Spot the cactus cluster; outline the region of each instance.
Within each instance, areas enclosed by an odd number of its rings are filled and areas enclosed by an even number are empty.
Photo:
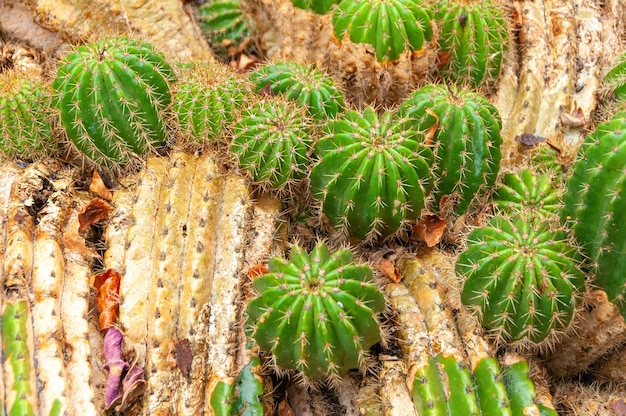
[[[198,8],[198,22],[205,35],[211,48],[218,54],[228,54],[228,47],[238,47],[244,43],[250,36],[250,30],[248,24],[237,0],[210,0]]]
[[[327,122],[326,135],[315,144],[314,152],[318,159],[312,169],[310,176],[311,193],[320,203],[320,209],[333,229],[361,240],[370,240],[379,236],[388,236],[398,231],[406,221],[419,218],[426,199],[432,188],[433,179],[430,167],[433,162],[432,151],[422,144],[423,138],[420,133],[405,127],[406,123],[387,110],[379,117],[373,108],[366,108],[363,112],[347,111],[341,118]]]
[[[58,70],[58,75],[52,85],[56,95],[53,100],[61,115],[61,121],[67,135],[78,149],[96,164],[115,166],[129,162],[137,155],[146,155],[150,149],[164,145],[167,137],[165,121],[165,113],[171,101],[169,82],[174,81],[174,72],[163,56],[149,44],[123,37],[105,39],[91,44],[80,46],[66,57]]]
[[[292,246],[289,259],[272,258],[269,263],[269,272],[253,281],[253,286],[260,295],[248,304],[247,311],[250,334],[262,350],[270,351],[277,367],[283,369],[295,369],[311,380],[345,375],[349,370],[361,368],[370,347],[381,340],[381,331],[377,316],[385,307],[384,297],[373,281],[373,272],[369,266],[355,264],[350,249],[342,249],[331,253],[325,243],[319,241],[308,255],[300,245]]]

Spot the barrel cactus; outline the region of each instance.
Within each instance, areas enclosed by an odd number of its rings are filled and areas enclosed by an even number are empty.
[[[230,146],[230,150],[243,170],[247,171],[255,182],[262,187],[272,189],[285,189],[285,185],[300,179],[305,175],[310,162],[310,149],[312,142],[312,127],[305,109],[285,100],[275,98],[260,101],[244,111],[240,119],[234,124],[232,129],[233,139]]]
[[[320,14],[324,14],[329,12],[335,4],[341,0],[292,0],[292,3],[297,7],[306,10],[311,10],[316,13]]]
[[[50,97],[41,81],[32,79],[17,71],[7,71],[0,74],[0,137],[0,153],[12,158],[16,157],[29,160],[51,154],[57,146],[50,129],[49,118]]]
[[[422,49],[426,43],[431,41],[433,34],[431,26],[431,10],[421,2],[413,0],[343,0],[334,11],[333,19],[334,33],[339,40],[343,40],[346,35],[352,42],[369,44],[374,48],[377,60],[382,62],[396,60],[406,50],[417,51]]]
[[[626,180],[626,112],[619,112],[610,120],[598,126],[594,132],[587,137],[580,151],[582,157],[572,166],[573,172],[567,183],[567,190],[564,196],[561,217],[562,221],[570,221],[576,238],[585,253],[593,263],[594,285],[606,291],[610,301],[616,304],[624,317],[626,317],[626,195],[625,189]]]
[[[549,175],[536,174],[530,169],[525,169],[517,173],[507,173],[503,175],[501,184],[494,193],[494,201],[501,210],[512,212],[530,211],[532,215],[548,220],[554,217],[557,218],[561,205],[561,201],[562,189],[552,186],[552,179]]]
[[[210,0],[198,8],[198,22],[209,44],[214,51],[219,54],[228,54],[228,47],[237,47],[244,43],[250,36],[250,30],[247,22],[238,1],[234,0]]]
[[[445,79],[465,85],[470,85],[476,87],[483,85],[492,85],[498,79],[508,44],[508,34],[507,23],[503,11],[496,1],[490,0],[468,4],[454,0],[440,0],[433,18],[440,27],[438,43],[441,62],[441,74]]]
[[[349,370],[361,368],[370,347],[382,339],[377,315],[385,309],[384,297],[373,281],[373,272],[369,266],[356,264],[349,249],[342,249],[331,253],[325,243],[319,241],[308,255],[300,245],[292,246],[289,260],[281,258],[272,258],[269,263],[269,272],[253,281],[253,286],[259,295],[248,304],[247,313],[251,336],[262,349],[271,352],[275,365],[281,369],[295,369],[308,379],[315,380],[327,377],[339,377],[345,375]]]
[[[438,208],[444,197],[453,197],[453,211],[459,214],[463,213],[490,188],[494,185],[500,168],[502,138],[500,132],[502,125],[498,110],[482,96],[474,92],[461,90],[453,86],[437,85],[428,85],[410,94],[399,109],[400,114],[409,121],[410,127],[426,133],[428,141],[432,143],[437,161],[435,176],[438,180],[434,194],[434,209]]]
[[[149,44],[124,37],[106,39],[79,47],[67,56],[59,68],[57,77],[52,84],[55,92],[54,105],[60,110],[62,123],[66,133],[78,150],[84,153],[91,161],[104,166],[118,166],[129,162],[138,155],[144,155],[154,148],[165,144],[167,138],[164,114],[171,102],[169,83],[174,80],[174,72],[163,56]]]
[[[320,209],[335,230],[361,240],[372,240],[379,236],[388,236],[396,232],[407,221],[417,219],[432,188],[433,180],[430,168],[433,162],[432,152],[422,144],[423,138],[419,132],[404,128],[405,123],[387,111],[380,118],[372,108],[366,108],[363,112],[349,111],[340,118],[328,122],[326,135],[315,145],[314,152],[319,159],[312,169],[310,176],[311,193],[320,203]]]
[[[579,301],[579,295],[585,290],[585,277],[580,269],[581,257],[577,248],[568,243],[567,233],[559,229],[553,229],[550,224],[532,217],[527,213],[508,218],[496,215],[486,227],[473,230],[468,237],[468,247],[460,256],[456,265],[456,272],[464,278],[461,299],[464,304],[476,308],[483,325],[502,341],[526,341],[537,344],[547,339],[553,334],[568,327]]]
[[[306,107],[311,115],[318,119],[329,117],[334,117],[343,110],[344,103],[342,93],[335,85],[332,79],[316,68],[307,66],[293,62],[280,62],[273,64],[265,65],[250,74],[250,78],[255,84],[257,91],[261,91],[264,87],[268,86],[274,94],[282,93],[288,98],[298,102]]]
[[[626,54],[622,54],[614,65],[606,75],[604,79],[605,82],[613,92],[616,100],[620,102],[626,101]]]

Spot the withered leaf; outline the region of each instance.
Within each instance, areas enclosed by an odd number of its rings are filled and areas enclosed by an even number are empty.
[[[425,242],[428,247],[432,247],[438,244],[441,240],[446,227],[446,220],[435,214],[431,214],[429,215],[425,215],[413,226],[413,230],[421,240]]]
[[[103,199],[108,201],[112,201],[113,194],[111,190],[107,187],[96,169],[93,170],[92,179],[88,190]]]
[[[79,214],[79,228],[78,230],[79,234],[84,233],[92,225],[100,221],[108,218],[108,214],[112,208],[106,201],[98,198],[94,198],[87,204]]]
[[[523,133],[515,137],[515,140],[525,146],[534,146],[540,143],[542,143],[546,141],[544,137],[532,134]]]
[[[289,404],[288,400],[285,398],[284,400],[279,403],[277,411],[278,416],[295,416],[295,413]]]
[[[192,364],[194,355],[192,350],[191,345],[188,339],[179,339],[181,340],[176,340],[172,349],[171,353],[176,362],[176,366],[181,372],[185,378],[189,378],[192,368]]]
[[[402,278],[398,270],[395,266],[394,262],[383,257],[380,261],[375,264],[375,267],[385,276],[395,283],[399,283]]]
[[[449,52],[443,52],[443,51],[437,53],[437,67],[440,69],[446,66],[450,63],[452,54]]]
[[[251,267],[248,271],[248,275],[250,278],[254,278],[259,277],[269,272],[268,266],[265,264],[261,263]]]
[[[112,269],[108,269],[103,273],[95,276],[93,286],[97,292],[95,300],[97,306],[100,312],[99,320],[100,326],[100,330],[104,330],[110,328],[116,322],[119,310],[119,291],[121,276],[118,272]]]

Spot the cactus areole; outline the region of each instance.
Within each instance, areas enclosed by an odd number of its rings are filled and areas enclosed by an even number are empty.
[[[270,260],[267,274],[254,280],[253,284],[259,296],[250,302],[247,309],[248,321],[252,336],[261,349],[271,352],[275,363],[279,368],[299,370],[306,378],[313,380],[325,377],[343,376],[351,369],[360,368],[370,347],[381,340],[381,332],[376,315],[382,312],[385,306],[384,297],[373,282],[373,272],[369,266],[355,264],[350,249],[344,249],[331,253],[325,243],[319,242],[309,255],[298,245],[291,247],[290,259],[274,258]]]
[[[136,155],[145,155],[153,148],[163,145],[166,140],[166,129],[163,115],[171,100],[169,84],[174,78],[174,72],[163,56],[155,51],[151,45],[126,38],[112,38],[79,47],[66,57],[64,64],[60,66],[53,88],[55,92],[55,105],[61,110],[61,121],[68,136],[77,148],[95,163],[107,166],[113,166],[127,163]]]

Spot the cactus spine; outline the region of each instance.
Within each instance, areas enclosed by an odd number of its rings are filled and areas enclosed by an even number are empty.
[[[377,316],[385,307],[384,297],[373,282],[373,272],[369,266],[355,264],[350,249],[344,249],[331,253],[325,243],[319,241],[309,255],[298,245],[292,246],[289,260],[273,257],[268,264],[269,272],[253,281],[253,286],[260,295],[248,304],[247,313],[251,336],[262,350],[270,351],[277,368],[297,370],[308,379],[343,376],[351,369],[361,368],[370,346],[382,340]]]
[[[76,51],[68,55],[59,69],[53,88],[56,94],[54,101],[61,113],[61,122],[68,136],[77,148],[96,164],[114,166],[127,163],[138,155],[144,155],[154,148],[166,143],[166,128],[164,122],[164,114],[171,101],[169,82],[174,80],[173,70],[165,61],[164,57],[149,44],[121,37],[102,40],[98,42],[78,47]]]

